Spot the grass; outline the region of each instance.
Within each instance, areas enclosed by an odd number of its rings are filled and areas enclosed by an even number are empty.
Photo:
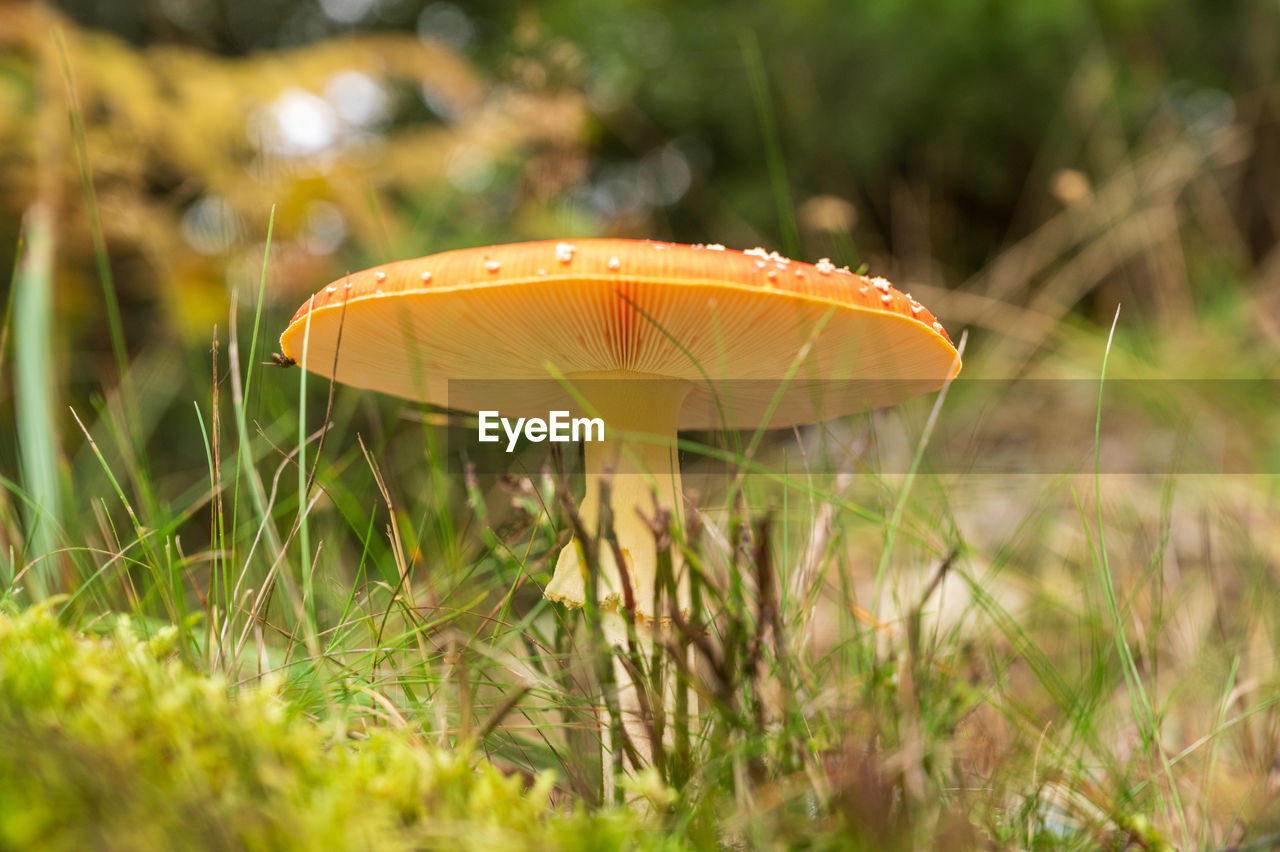
[[[1276,508],[1264,478],[1158,479],[1103,474],[973,477],[929,470],[923,442],[878,451],[887,472],[839,476],[847,435],[927,435],[928,423],[968,415],[944,399],[833,427],[798,460],[766,441],[745,465],[774,473],[737,478],[704,508],[673,540],[700,577],[698,593],[713,618],[686,631],[701,671],[690,683],[706,712],[648,784],[668,841],[812,844],[881,848],[993,844],[1000,848],[1215,847],[1280,831],[1264,793],[1280,717],[1269,635],[1277,618],[1267,546],[1256,525]],[[314,801],[370,794],[343,786],[335,759],[361,761],[367,735],[425,761],[460,761],[478,785],[496,774],[540,779],[509,806],[538,816],[536,833],[589,817],[547,803],[593,801],[599,737],[584,616],[546,603],[539,593],[567,527],[557,478],[456,481],[413,407],[313,385],[305,392],[309,423],[297,419],[298,373],[250,364],[241,387],[194,400],[172,384],[170,405],[200,411],[184,427],[205,458],[151,489],[170,496],[157,517],[134,503],[126,449],[112,444],[107,409],[83,419],[83,442],[51,449],[82,493],[113,495],[81,507],[72,499],[51,556],[14,565],[7,624],[31,650],[5,664],[12,677],[36,665],[42,641],[112,684],[133,675],[105,664],[101,644],[74,638],[61,624],[123,642],[162,640],[156,663],[203,695],[267,696],[289,719],[261,736],[310,743],[277,758],[325,789]],[[115,803],[145,839],[192,806],[224,828],[241,819],[209,782],[195,801],[167,796]],[[76,788],[58,754],[22,752],[83,831],[96,822],[103,793]],[[136,763],[112,768],[175,791],[182,782],[140,746]],[[53,719],[112,718],[105,705],[61,704],[47,697]],[[43,596],[28,578],[61,559],[45,584],[66,593],[20,615],[16,604]],[[238,698],[200,711],[213,724],[238,725]],[[404,835],[415,845],[445,829],[425,814]],[[1099,338],[1096,354],[1128,367],[1133,356]],[[244,842],[273,845],[261,811]],[[391,784],[377,761],[361,769],[360,784]],[[9,831],[27,831],[14,808],[0,808]],[[261,784],[252,760],[236,769],[244,784]],[[239,760],[231,746],[214,745],[207,760]],[[16,481],[6,487],[16,504],[35,501]],[[700,462],[686,441],[686,475],[694,479]],[[83,747],[104,754],[121,746],[86,740]],[[602,825],[625,824],[628,815],[604,811]],[[311,545],[299,548],[304,505]],[[1099,445],[1110,413],[1098,408]],[[203,737],[197,725],[171,742]],[[14,368],[33,356],[19,345]],[[286,819],[310,820],[308,805]]]
[[[998,293],[1022,312],[972,317],[966,374],[998,377],[1034,329],[1045,329],[1026,370],[1063,383],[1059,408],[1031,421],[957,385],[950,394],[808,431],[791,444],[760,432],[717,448],[684,438],[685,483],[699,483],[701,511],[665,534],[694,574],[695,611],[712,614],[677,631],[675,654],[631,661],[643,685],[691,654],[698,664],[681,679],[703,709],[698,720],[662,720],[676,731],[655,772],[630,780],[630,795],[649,798],[649,817],[600,803],[600,738],[599,683],[612,677],[593,642],[593,616],[547,603],[540,594],[572,523],[572,484],[555,475],[460,476],[451,471],[436,414],[262,364],[285,317],[267,298],[267,254],[254,298],[232,294],[230,319],[209,350],[129,352],[121,381],[64,409],[54,375],[51,259],[39,217],[31,218],[0,343],[0,362],[15,375],[17,469],[1,478],[0,735],[13,745],[0,753],[0,845],[143,847],[182,838],[204,846],[307,847],[710,847],[1095,849],[1266,848],[1280,836],[1274,761],[1280,750],[1280,560],[1273,407],[1234,425],[1258,437],[1257,474],[1117,473],[1102,465],[1104,448],[1127,427],[1159,433],[1168,400],[1105,398],[1112,378],[1185,376],[1186,365],[1236,359],[1244,375],[1275,376],[1275,356],[1249,342],[1250,294],[1217,292],[1197,328],[1116,322],[1110,332],[1026,294]],[[938,455],[933,443],[987,417],[1008,442],[1081,438],[1055,431],[1077,398],[1085,399],[1094,453],[1079,466],[984,474],[976,454]],[[1035,233],[991,264],[991,278],[1011,260],[1034,275]],[[743,45],[767,133],[768,94],[754,44]],[[1049,259],[1106,253],[1105,226]],[[776,138],[767,143],[781,207],[786,180]],[[1096,217],[1075,209],[1070,220],[1106,223],[1103,194]],[[705,473],[726,461],[741,477]]]
[[[59,486],[56,455],[53,439],[56,432],[53,420],[54,401],[50,395],[53,387],[49,332],[53,323],[51,266],[53,253],[50,215],[47,210],[36,208],[26,222],[27,235],[13,283],[12,313],[6,311],[6,319],[13,317],[17,331],[13,336],[16,353],[13,373],[15,389],[25,399],[15,427],[20,441],[22,480],[26,489],[20,500],[21,509],[27,520],[25,527],[34,553],[42,556],[51,552],[60,521],[61,490]],[[32,572],[28,581],[37,597],[43,597],[47,590],[44,565]],[[17,578],[12,564],[6,576]]]

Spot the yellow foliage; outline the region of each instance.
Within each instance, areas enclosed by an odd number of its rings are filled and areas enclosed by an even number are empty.
[[[78,29],[72,22],[40,4],[0,3],[0,155],[0,214],[13,223],[38,193],[59,210],[59,254],[63,266],[87,266],[92,254],[70,117],[72,106],[57,40],[65,42],[72,91],[84,120],[84,143],[123,300],[149,301],[159,295],[171,309],[168,321],[203,339],[226,314],[226,289],[253,277],[272,204],[276,206],[276,297],[287,304],[343,271],[325,251],[308,251],[304,243],[313,201],[335,204],[351,244],[387,250],[414,245],[413,220],[405,202],[431,193],[463,191],[469,162],[485,169],[534,170],[541,198],[547,173],[573,178],[575,169],[547,169],[538,159],[580,159],[585,112],[580,94],[520,89],[490,81],[447,46],[399,33],[362,34],[245,57],[227,58],[176,45],[136,48],[108,35]],[[316,100],[341,72],[359,72],[391,92],[424,94],[441,121],[405,120],[344,132],[316,150],[285,150],[271,144],[272,108],[282,96]],[[231,232],[225,244],[194,249],[182,231],[183,212],[201,198],[215,198]],[[97,315],[95,287],[75,299],[63,294],[65,311]]]

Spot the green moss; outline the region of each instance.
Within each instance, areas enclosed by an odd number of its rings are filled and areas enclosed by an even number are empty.
[[[46,606],[0,618],[0,848],[97,849],[171,848],[340,849],[632,848],[662,844],[660,837],[643,832],[631,814],[557,811],[549,806],[552,776],[541,775],[530,788],[474,755],[426,747],[409,731],[378,730],[359,742],[339,737],[294,711],[273,685],[233,691],[220,679],[194,673],[173,659],[166,632],[144,642],[124,622],[109,638],[85,638],[61,626]]]

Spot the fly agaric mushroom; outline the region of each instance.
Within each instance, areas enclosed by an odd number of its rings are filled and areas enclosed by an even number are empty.
[[[961,368],[957,352],[940,323],[920,304],[882,279],[863,277],[825,261],[804,264],[761,249],[734,251],[719,245],[693,246],[647,241],[595,239],[566,242],[549,241],[458,250],[379,266],[339,279],[302,305],[280,340],[284,356],[337,381],[433,404],[479,410],[447,387],[448,380],[547,380],[549,366],[583,387],[589,414],[602,418],[612,434],[643,433],[656,438],[621,449],[610,440],[585,444],[586,496],[579,512],[587,530],[596,529],[601,479],[612,466],[611,507],[616,538],[627,564],[636,621],[647,624],[661,617],[654,607],[655,539],[639,511],[652,512],[656,484],[658,502],[681,512],[682,496],[675,444],[677,429],[784,427],[888,405],[941,386]],[[611,548],[600,546],[597,589],[610,641],[622,644],[626,625],[616,610],[625,598]],[[545,596],[576,607],[585,603],[586,586],[580,547],[572,541],[560,554]],[[503,406],[513,414],[533,416],[550,411],[544,381],[508,387]],[[726,380],[756,380],[730,396],[717,396],[716,383]]]

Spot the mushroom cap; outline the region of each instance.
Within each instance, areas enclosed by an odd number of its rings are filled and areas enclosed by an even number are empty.
[[[794,425],[893,404],[940,387],[960,370],[960,359],[947,334],[929,311],[882,279],[861,276],[823,260],[816,264],[793,261],[771,252],[637,240],[581,239],[534,242],[457,250],[373,267],[332,282],[301,306],[280,339],[283,353],[312,371],[344,383],[457,409],[501,408],[503,415],[544,416],[550,410],[579,408],[548,366],[570,378],[666,378],[692,384],[678,424],[681,429]]]

